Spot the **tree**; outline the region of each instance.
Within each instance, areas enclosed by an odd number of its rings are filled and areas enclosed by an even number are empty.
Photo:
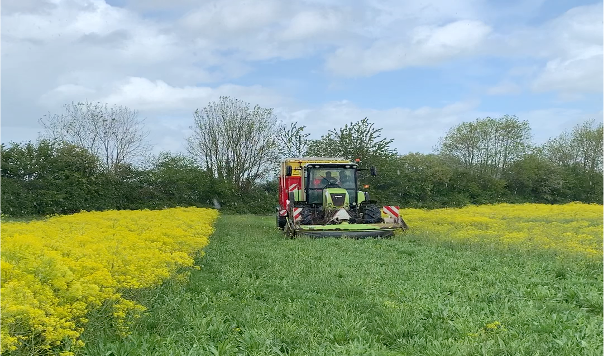
[[[603,159],[603,123],[597,123],[593,120],[589,120],[575,126],[571,132],[565,132],[558,136],[547,141],[540,149],[544,156],[561,170],[568,193],[568,200],[602,203]]]
[[[153,161],[151,166],[148,171],[149,180],[148,184],[153,192],[156,196],[154,204],[159,207],[188,206],[211,206],[213,197],[208,193],[217,194],[212,184],[213,177],[208,172],[201,169],[194,161],[191,157],[180,154],[174,154],[167,152],[161,152]]]
[[[267,175],[274,167],[279,158],[278,145],[278,128],[277,121],[272,108],[263,108],[257,105],[251,108],[249,103],[227,97],[220,97],[219,102],[210,102],[205,108],[194,111],[194,124],[191,128],[194,132],[188,139],[188,150],[201,164],[203,168],[211,172],[216,178],[229,181],[239,188],[248,187]]]
[[[49,114],[39,119],[45,130],[45,137],[50,139],[68,142],[84,148],[99,157],[107,171],[116,171],[120,165],[133,162],[147,151],[148,145],[144,142],[149,134],[143,128],[144,121],[138,117],[138,112],[125,107],[115,105],[109,108],[108,104],[94,103],[86,101],[64,105],[65,112],[60,114]]]
[[[515,116],[506,115],[500,118],[495,119],[488,117],[484,119],[478,119],[474,122],[465,122],[450,129],[446,136],[440,140],[437,149],[440,155],[453,157],[460,161],[464,167],[470,168],[479,173],[499,177],[511,163],[523,156],[530,146],[531,133],[528,121],[521,121]]]
[[[584,122],[575,126],[571,132],[565,132],[555,138],[548,140],[542,147],[544,153],[553,163],[563,166],[571,166],[575,165],[583,171],[598,172],[602,172],[603,154],[603,125],[600,121],[597,125],[593,119]]]
[[[295,122],[288,127],[284,125],[279,127],[279,148],[282,158],[293,157],[301,157],[305,156],[307,151],[310,140],[308,138],[310,134],[308,133],[304,133],[305,126],[298,127]]]
[[[370,168],[367,166],[376,166],[379,176],[375,178],[366,173],[361,174],[359,182],[363,185],[367,184],[370,188],[365,188],[373,199],[380,201],[392,201],[398,197],[396,189],[398,185],[395,179],[393,161],[397,155],[396,150],[390,147],[393,140],[381,137],[382,128],[375,128],[373,123],[370,123],[368,119],[364,119],[346,124],[343,128],[330,130],[319,139],[310,141],[308,151],[309,156],[342,158],[350,160],[360,159],[362,168]]]
[[[570,189],[564,179],[563,173],[560,168],[547,159],[537,150],[532,153],[528,153],[520,159],[511,164],[507,169],[505,173],[505,177],[508,189],[517,202],[547,203],[561,203],[569,201],[568,198]]]
[[[389,147],[394,140],[381,137],[381,129],[374,128],[374,124],[369,122],[367,118],[362,119],[362,120],[348,124],[338,130],[334,129],[330,130],[318,140],[314,140],[310,142],[308,150],[309,155],[324,157],[328,156],[345,158],[351,160],[358,159],[369,162],[374,162],[380,159],[396,157],[396,150]]]
[[[397,195],[393,195],[394,201],[403,206],[408,207],[441,207],[451,202],[450,198],[453,187],[449,185],[453,173],[452,169],[440,155],[430,154],[410,153],[408,154],[399,156],[393,163],[396,168],[395,175],[392,175],[389,180],[390,184],[397,184],[392,191]]]

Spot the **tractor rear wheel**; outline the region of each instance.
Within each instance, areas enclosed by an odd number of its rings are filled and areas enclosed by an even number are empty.
[[[368,204],[365,208],[363,216],[363,222],[367,224],[379,223],[383,222],[383,220],[381,216],[381,210],[378,206],[373,204]]]
[[[285,216],[280,216],[280,214],[281,213],[277,212],[276,220],[277,226],[279,229],[284,230],[286,223],[287,223],[286,218]]]

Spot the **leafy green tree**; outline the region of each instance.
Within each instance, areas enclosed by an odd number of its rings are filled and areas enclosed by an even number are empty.
[[[212,183],[213,177],[210,173],[201,169],[192,158],[181,154],[174,154],[167,152],[162,152],[155,158],[152,166],[149,170],[149,183],[157,196],[155,204],[159,206],[213,206],[213,200],[212,192],[216,193],[216,188]]]
[[[400,156],[393,160],[394,170],[388,170],[386,176],[381,176],[380,182],[376,183],[378,188],[382,188],[383,184],[393,184],[385,189],[391,191],[391,200],[396,202],[402,206],[411,207],[433,208],[445,206],[448,204],[452,189],[450,182],[453,174],[453,170],[446,160],[440,156],[432,154],[408,153],[410,154]]]
[[[397,185],[393,179],[394,173],[393,161],[397,156],[396,150],[391,147],[393,140],[382,137],[381,128],[377,128],[365,117],[364,119],[346,124],[343,128],[330,130],[318,140],[311,140],[307,152],[309,156],[342,158],[352,160],[360,159],[360,167],[367,169],[371,166],[376,166],[379,177],[373,177],[368,174],[361,174],[360,184],[369,186],[367,190],[372,198],[384,203],[389,202],[394,203],[396,198],[395,188]]]
[[[478,119],[473,122],[465,122],[450,129],[446,136],[440,140],[437,150],[439,154],[455,158],[465,167],[481,174],[486,174],[499,178],[508,166],[527,152],[530,146],[531,133],[528,121],[521,121],[515,116],[506,115],[496,119],[488,117],[484,119]]]
[[[575,126],[571,132],[565,132],[558,136],[549,140],[542,147],[543,151],[547,158],[558,165],[567,167],[575,165],[580,169],[584,171],[602,171],[603,149],[603,123],[597,123],[593,120],[589,120]]]
[[[570,188],[565,179],[563,170],[558,166],[554,164],[537,151],[525,155],[511,164],[507,169],[504,176],[507,183],[507,188],[510,192],[513,202],[552,203],[561,203],[569,201]]]
[[[381,133],[382,129],[375,128],[373,123],[370,123],[366,117],[359,121],[346,124],[343,128],[330,130],[318,140],[312,140],[309,145],[308,154],[312,156],[327,157],[340,157],[352,160],[357,159],[368,162],[374,162],[377,160],[393,158],[397,155],[396,150],[390,147],[394,139],[381,138]]]
[[[452,189],[451,193],[453,197],[447,205],[450,206],[462,206],[468,204],[491,204],[509,201],[509,192],[506,188],[506,182],[503,178],[495,177],[489,174],[458,166],[454,166],[452,176],[450,182]]]
[[[601,203],[603,178],[602,166],[603,154],[603,126],[601,122],[597,123],[593,120],[589,120],[575,126],[570,132],[564,132],[558,136],[547,141],[540,149],[545,158],[560,169],[564,182],[565,191],[567,192],[563,197],[567,200]]]

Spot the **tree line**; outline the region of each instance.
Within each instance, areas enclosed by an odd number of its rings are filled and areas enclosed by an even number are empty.
[[[365,118],[328,131],[318,139],[311,139],[305,127],[295,123],[286,126],[278,120],[272,110],[228,97],[223,97],[193,112],[192,135],[187,137],[187,153],[163,152],[153,157],[143,156],[149,151],[144,124],[137,111],[121,106],[84,102],[67,104],[63,113],[46,115],[40,120],[45,130],[37,142],[1,144],[2,214],[12,216],[66,214],[86,210],[129,209],[156,209],[178,206],[216,207],[237,213],[271,213],[277,205],[277,163],[285,157],[322,156],[361,159],[361,165],[377,167],[378,177],[364,176],[360,179],[371,195],[383,203],[405,207],[434,208],[505,202],[561,203],[576,201],[602,204],[603,191],[602,156],[602,122],[586,121],[540,145],[532,144],[530,123],[508,115],[498,118],[481,118],[452,127],[429,154],[416,153],[400,154],[392,147],[393,139],[382,137],[382,130]]]

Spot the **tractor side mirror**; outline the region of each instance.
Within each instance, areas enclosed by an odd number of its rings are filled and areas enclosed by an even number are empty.
[[[375,166],[371,166],[370,169],[371,176],[375,176],[373,177],[377,176],[377,171]]]
[[[288,166],[290,165],[286,166],[286,176],[291,176],[293,171],[292,166]]]

